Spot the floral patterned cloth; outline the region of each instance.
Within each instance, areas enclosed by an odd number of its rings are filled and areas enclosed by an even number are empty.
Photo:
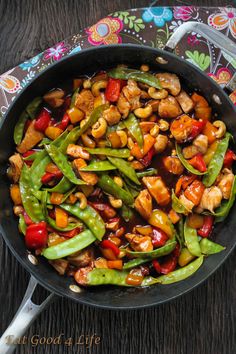
[[[0,77],[0,114],[4,115],[13,100],[30,81],[34,78],[36,74],[42,71],[51,64],[61,59],[62,57],[70,55],[92,46],[105,45],[123,43],[132,43],[154,47],[163,48],[173,32],[182,24],[187,21],[195,21],[205,23],[223,33],[232,40],[236,40],[236,9],[231,7],[219,8],[201,8],[190,6],[176,7],[153,7],[115,12],[97,22],[97,23],[81,31],[72,37],[61,42],[3,74]],[[175,53],[182,58],[187,60],[195,65],[205,72],[221,86],[225,86],[235,73],[236,65],[236,59],[231,57],[210,43],[205,39],[199,35],[193,32],[186,35],[176,48]],[[229,95],[236,106],[236,91]]]

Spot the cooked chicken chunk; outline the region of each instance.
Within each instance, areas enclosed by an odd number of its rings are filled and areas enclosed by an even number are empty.
[[[88,165],[86,163],[82,158],[78,158],[78,159],[73,160],[72,164],[73,168],[74,169],[76,174],[80,176],[88,185],[95,185],[98,181],[98,177],[95,173],[91,172],[86,172],[79,170],[82,168]]]
[[[87,277],[88,273],[92,271],[94,269],[90,266],[86,266],[88,267],[81,268],[75,273],[74,277],[76,282],[81,285],[86,286],[88,282]]]
[[[191,118],[187,115],[182,115],[182,116],[174,120],[171,124],[170,129],[171,133],[177,141],[178,142],[185,142],[191,133],[192,131],[192,125],[193,119]]]
[[[72,156],[70,157],[78,158],[80,157],[86,160],[86,159],[89,160],[90,158],[90,154],[85,150],[84,150],[82,146],[77,145],[73,144],[69,144],[67,148],[67,155]]]
[[[67,260],[63,259],[59,259],[50,261],[49,262],[56,270],[60,275],[64,275],[68,267],[69,263]]]
[[[199,206],[201,209],[205,209],[210,211],[213,213],[215,208],[216,208],[221,205],[222,197],[223,197],[222,192],[220,188],[216,186],[212,186],[214,187],[207,188],[205,189]]]
[[[20,154],[17,153],[13,155],[9,158],[10,165],[10,169],[9,167],[8,173],[9,177],[13,180],[14,183],[17,183],[19,180],[21,172],[23,165],[23,161]]]
[[[192,100],[188,94],[184,91],[182,90],[178,96],[176,96],[176,98],[182,109],[185,113],[188,113],[193,110],[194,106],[194,104]]]
[[[155,199],[158,204],[163,206],[168,204],[170,201],[170,195],[169,191],[162,180],[162,178],[158,176],[151,176],[149,177],[143,177],[142,181],[148,189],[153,198]]]
[[[194,203],[188,199],[186,198],[184,194],[182,194],[179,198],[180,201],[183,206],[184,206],[190,213],[193,208],[194,206]]]
[[[119,112],[116,106],[110,105],[110,107],[103,112],[103,117],[107,122],[110,126],[119,123],[121,116],[120,112],[123,113],[127,113],[126,117],[128,115],[130,106],[128,103],[128,106],[126,105],[127,101],[124,97],[122,98],[121,97]],[[122,102],[123,100],[124,98],[125,103],[124,101],[124,108],[122,104]],[[128,109],[128,114],[126,111],[126,109]],[[122,110],[122,106],[123,108],[123,112]]]
[[[86,115],[88,115],[93,111],[94,107],[94,97],[90,90],[84,89],[78,94],[76,98],[75,105],[78,109],[82,110]]]
[[[205,154],[207,150],[208,146],[208,137],[205,135],[201,134],[197,136],[193,141],[193,146],[197,147],[198,151],[203,154]]]
[[[42,132],[36,130],[34,127],[35,120],[33,120],[30,124],[25,134],[24,138],[20,144],[20,145],[17,146],[17,151],[21,153],[22,154],[31,149],[36,145],[43,139],[44,135]]]
[[[85,267],[91,264],[94,259],[94,253],[92,248],[88,248],[88,249],[83,250],[76,253],[68,257],[67,258],[70,264],[74,265],[77,267]]]
[[[181,89],[180,81],[177,75],[169,73],[159,73],[155,75],[160,81],[162,88],[167,89],[173,96],[177,96],[180,93]]]
[[[223,195],[224,200],[225,199],[229,199],[231,194],[231,191],[234,179],[234,176],[231,170],[225,168],[220,175],[217,182],[218,182],[217,186],[219,187]]]
[[[184,167],[181,162],[177,156],[168,156],[163,158],[163,163],[165,167],[168,171],[169,172],[173,174],[178,175],[182,174],[184,170]]]
[[[125,236],[125,237],[129,242],[133,250],[139,252],[149,252],[153,250],[152,240],[150,236],[144,236],[135,234],[127,233]]]
[[[166,98],[161,100],[159,105],[158,108],[158,113],[160,117],[165,118],[174,118],[178,116],[182,113],[181,107],[180,107],[178,102],[174,97],[170,96],[169,96]]]
[[[140,214],[144,219],[149,219],[150,215],[151,217],[152,209],[152,198],[150,194],[147,189],[141,191],[135,200],[134,207],[135,205],[135,208]]]
[[[125,118],[128,116],[130,109],[131,111],[133,110],[140,107],[141,105],[140,101],[141,91],[137,84],[134,80],[128,80],[128,84],[123,88],[118,100],[117,105],[117,107],[123,118]]]

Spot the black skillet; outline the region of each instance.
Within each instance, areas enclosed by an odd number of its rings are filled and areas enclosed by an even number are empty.
[[[236,49],[235,44],[218,32],[201,23],[189,22],[180,27],[168,42],[165,51],[151,48],[133,45],[104,46],[84,50],[77,54],[65,58],[51,66],[36,77],[20,94],[16,99],[1,122],[0,129],[0,164],[1,174],[0,185],[1,205],[0,212],[1,234],[14,255],[18,260],[31,274],[31,279],[24,299],[14,319],[0,340],[0,353],[11,353],[15,348],[6,344],[6,336],[10,334],[16,337],[20,337],[37,315],[47,304],[55,294],[67,297],[81,303],[97,307],[111,309],[129,309],[149,307],[169,301],[191,290],[208,278],[223,262],[230,254],[236,243],[236,220],[235,216],[236,208],[235,204],[226,222],[217,226],[214,233],[216,241],[225,246],[226,250],[205,260],[203,266],[191,277],[181,282],[171,285],[158,285],[147,288],[132,288],[104,287],[83,289],[79,292],[73,292],[69,286],[74,283],[72,279],[58,275],[43,257],[38,258],[38,264],[35,265],[26,249],[24,241],[18,230],[18,221],[12,210],[12,202],[9,195],[9,182],[6,176],[6,169],[8,158],[14,152],[13,133],[14,127],[20,114],[28,103],[36,96],[41,96],[50,89],[57,86],[58,80],[62,81],[77,75],[113,67],[120,63],[125,63],[132,67],[137,67],[144,63],[149,65],[155,71],[169,71],[178,75],[190,91],[196,90],[202,92],[209,102],[214,111],[227,125],[228,130],[236,137],[236,110],[226,93],[211,79],[196,67],[171,53],[179,41],[186,32],[193,31],[199,33],[220,47],[224,47],[225,52],[236,58]],[[35,287],[38,283],[53,293],[39,306],[32,303],[31,298]]]

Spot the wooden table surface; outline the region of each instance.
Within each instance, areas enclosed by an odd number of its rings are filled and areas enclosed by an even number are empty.
[[[38,345],[33,348],[30,343],[18,346],[17,353],[23,354],[34,353],[64,353],[135,354],[231,354],[236,353],[236,333],[235,329],[236,317],[236,292],[235,251],[220,269],[206,282],[198,288],[173,302],[159,307],[143,310],[117,312],[105,310],[100,310],[80,305],[66,299],[61,298],[42,313],[26,334],[29,338],[36,334],[35,340],[37,344],[37,338],[60,336],[62,332],[66,338],[71,337],[74,341],[82,335],[87,336],[97,335],[101,337],[101,344],[94,345],[89,349],[84,344],[71,346],[53,345]],[[129,8],[148,6],[150,1],[138,0],[20,0],[0,0],[0,73],[31,57],[57,42],[112,12]],[[0,305],[1,310],[0,327],[0,333],[4,330],[10,322],[20,303],[28,283],[29,276],[11,254],[1,239],[0,242],[1,278]],[[160,1],[155,2],[159,5],[186,5],[211,6],[236,5],[236,1],[211,0],[185,1]],[[46,291],[41,288],[37,293],[37,298],[44,295]]]

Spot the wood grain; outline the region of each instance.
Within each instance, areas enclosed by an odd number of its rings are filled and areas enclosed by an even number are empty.
[[[33,347],[29,344],[19,346],[17,350],[19,354],[31,353],[44,354],[42,353],[63,354],[69,353],[118,354],[122,353],[163,354],[232,354],[236,352],[236,282],[235,261],[236,251],[226,262],[209,280],[197,289],[177,300],[159,307],[143,310],[117,312],[86,307],[61,298],[51,305],[36,321],[31,327],[26,335],[30,337],[36,334],[42,337],[57,336],[64,332],[64,338],[72,337],[75,341],[82,334],[89,335],[96,334],[101,336],[101,344],[88,349],[84,346],[40,345]],[[148,6],[150,1],[133,0],[129,1],[119,0],[66,0],[21,0],[0,0],[0,72],[4,72],[24,60],[31,57],[64,38],[78,32],[79,29],[85,27],[111,12],[118,10],[134,7]],[[1,285],[0,300],[1,308],[0,331],[4,330],[10,322],[20,303],[26,288],[29,276],[14,258],[1,239],[0,257],[1,263]],[[233,5],[234,1],[213,1],[200,0],[195,2],[189,1],[163,1],[159,0],[158,5],[185,5],[214,6]],[[36,296],[37,300],[46,294],[45,290],[41,288],[37,292]]]

